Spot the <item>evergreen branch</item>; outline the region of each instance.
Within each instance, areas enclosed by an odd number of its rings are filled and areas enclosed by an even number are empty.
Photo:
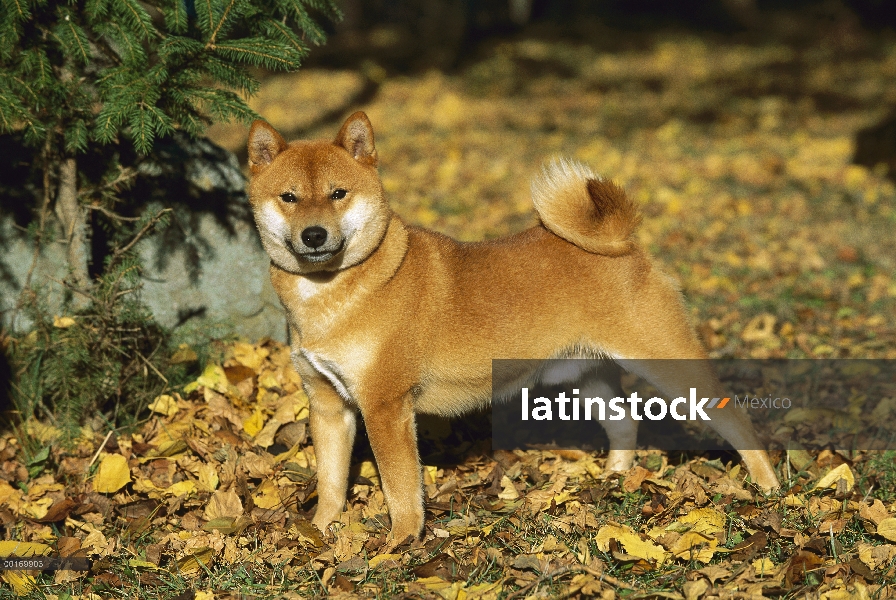
[[[102,19],[108,15],[108,0],[87,0],[84,11],[87,16],[91,19],[98,20]]]
[[[25,6],[21,0],[8,0],[3,3],[8,7],[11,6],[15,6],[15,11],[11,11],[18,17],[17,21],[25,21],[30,15],[27,6]]]
[[[307,55],[309,49],[293,31],[283,23],[274,19],[269,18],[264,20],[262,27],[269,35],[273,33],[282,40],[291,45],[297,53],[300,53],[303,57]]]
[[[52,68],[46,52],[39,48],[34,48],[22,53],[22,62],[21,60],[22,71],[28,75],[29,79],[33,79],[35,83],[38,87],[47,88],[54,84]]]
[[[217,89],[192,89],[190,95],[194,98],[200,100],[206,105],[206,109],[214,115],[218,120],[227,121],[236,120],[246,123],[261,117],[255,111],[250,108],[242,98],[230,91]]]
[[[200,0],[196,2],[197,14],[200,5],[208,11],[208,32],[210,36],[215,26],[215,12],[212,6],[212,0]]]
[[[109,190],[119,192],[119,186],[123,184],[128,184],[138,176],[137,170],[133,167],[121,167],[119,172],[115,178],[102,184],[92,188],[84,188],[79,192],[80,198],[89,198],[96,195],[100,195]],[[127,217],[108,211],[100,206],[88,205],[84,207],[90,210],[99,210],[115,220],[128,221],[135,221],[140,219],[135,217]]]
[[[169,30],[176,33],[181,33],[187,30],[188,22],[186,8],[186,3],[180,0],[175,0],[163,9],[163,14],[165,19],[165,23]]]
[[[4,91],[0,91],[0,119],[2,119],[2,130],[7,131],[14,131],[18,121],[26,119],[29,115],[28,111],[14,91],[14,86],[10,85],[9,81],[4,82],[0,79],[1,86],[0,89],[13,91],[13,94],[8,94]]]
[[[223,13],[217,25],[212,32],[208,42],[207,47],[214,45],[218,34],[228,17],[231,10],[237,2],[239,0],[230,0],[229,4],[225,8]]]
[[[92,136],[97,141],[103,144],[111,143],[115,138],[120,124],[116,122],[116,115],[108,114],[104,115],[100,114],[94,127]]]
[[[237,90],[248,95],[256,94],[259,83],[242,69],[228,60],[209,52],[203,55],[197,63],[195,70],[188,71],[191,75],[198,74],[202,76],[195,81],[202,82],[202,77],[210,77],[226,86]],[[190,87],[196,88],[195,84]]]
[[[133,25],[138,26],[138,30],[143,32],[142,39],[147,40],[157,33],[153,27],[151,18],[144,8],[135,0],[120,0],[115,4],[119,8],[119,12]]]
[[[69,14],[66,14],[65,17],[57,30],[65,32],[67,26],[67,31],[70,35],[69,45],[70,49],[77,50],[76,54],[80,59],[83,64],[87,64],[90,59],[89,45],[86,34],[79,26],[74,23]],[[64,38],[69,37],[64,34],[58,37],[62,43]],[[74,41],[74,45],[70,44]]]
[[[85,151],[87,147],[88,137],[86,125],[83,120],[78,119],[69,123],[64,132],[65,147],[67,152],[71,154]]]
[[[144,226],[132,239],[128,244],[123,247],[116,249],[112,258],[113,261],[125,254],[149,231],[160,221],[165,214],[172,212],[172,208],[164,208],[150,219]]]
[[[324,32],[310,17],[305,9],[301,0],[277,0],[278,7],[282,10],[285,15],[292,15],[294,20],[300,29],[311,38],[315,44],[321,44],[326,41],[326,36]]]
[[[201,53],[204,47],[202,43],[194,39],[182,36],[178,36],[168,35],[159,47],[159,55],[162,60],[166,62],[170,62],[174,59],[188,57]]]
[[[97,27],[98,32],[109,38],[115,42],[120,50],[114,53],[121,57],[122,61],[135,66],[139,63],[145,62],[146,56],[142,46],[137,39],[122,27],[120,23],[115,22],[111,22]]]
[[[244,38],[246,39],[223,42],[216,45],[212,48],[226,58],[236,61],[242,61],[255,66],[261,66],[271,69],[279,68],[289,70],[298,68],[301,57],[292,48],[263,38]]]
[[[14,78],[15,83],[19,84],[20,88],[28,93],[31,97],[31,99],[36,108],[39,108],[42,102],[41,95],[36,92],[28,83],[20,78]]]
[[[131,114],[129,121],[135,148],[139,153],[144,155],[148,154],[151,150],[154,139],[153,130],[148,118],[146,103],[141,102]]]

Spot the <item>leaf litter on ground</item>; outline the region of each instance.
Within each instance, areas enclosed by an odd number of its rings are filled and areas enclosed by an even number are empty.
[[[777,454],[778,461],[790,461],[793,475],[780,494],[766,496],[752,486],[738,463],[697,456],[675,465],[661,451],[638,450],[636,466],[621,475],[604,472],[603,456],[572,449],[536,449],[489,452],[487,444],[460,421],[422,428],[427,519],[423,539],[388,551],[389,515],[368,446],[355,451],[347,511],[324,533],[310,524],[316,499],[314,445],[308,431],[308,402],[284,345],[266,340],[256,344],[237,342],[228,347],[222,364],[209,364],[194,382],[153,402],[153,416],[136,432],[105,437],[86,430],[73,451],[52,451],[59,470],[14,485],[0,480],[0,517],[21,546],[5,548],[7,555],[31,548],[93,558],[94,572],[59,571],[42,579],[51,588],[98,593],[112,581],[160,590],[172,579],[186,585],[211,586],[215,594],[236,593],[245,582],[231,578],[235,571],[256,582],[278,580],[259,595],[298,594],[414,595],[437,598],[495,598],[536,593],[573,596],[660,595],[670,598],[714,598],[739,593],[756,597],[781,595],[797,589],[813,590],[824,597],[888,597],[896,572],[896,504],[892,496],[874,497],[879,454],[857,452],[847,455],[825,449]],[[15,436],[0,437],[0,469],[11,474],[25,467]],[[6,571],[3,578],[20,594],[34,588],[35,576]],[[57,434],[51,427],[27,424],[49,442]]]

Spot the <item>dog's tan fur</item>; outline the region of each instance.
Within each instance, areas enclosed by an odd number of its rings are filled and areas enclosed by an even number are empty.
[[[573,162],[555,162],[533,186],[534,201],[543,225],[497,241],[464,244],[434,232],[406,225],[387,205],[379,178],[373,131],[367,116],[359,111],[347,120],[334,141],[302,141],[289,144],[268,124],[256,120],[249,134],[250,198],[264,246],[272,258],[271,280],[289,316],[293,360],[311,402],[311,429],[317,455],[319,502],[314,522],[321,530],[340,515],[346,498],[350,457],[358,411],[363,418],[380,473],[395,542],[420,533],[423,525],[422,479],[416,440],[415,412],[456,415],[489,402],[491,395],[491,360],[497,358],[606,357],[621,363],[634,358],[706,358],[706,354],[689,323],[676,287],[658,270],[632,237],[641,216],[622,190]],[[672,399],[695,386],[702,395],[723,395],[709,368],[663,369],[660,363],[639,362],[641,373]],[[711,425],[737,448],[760,448],[748,418],[739,410],[714,411]],[[611,447],[607,468],[619,470],[631,467],[637,422],[630,420],[606,424]],[[777,478],[764,450],[745,450],[740,453],[754,480],[765,489],[777,487]],[[322,227],[328,236],[317,251],[302,240],[309,227]],[[600,387],[597,375],[583,373],[581,387]]]

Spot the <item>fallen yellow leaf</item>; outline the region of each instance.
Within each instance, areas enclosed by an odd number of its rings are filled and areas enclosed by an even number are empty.
[[[158,396],[148,407],[151,411],[170,417],[177,413],[179,409],[178,409],[175,398],[167,394]]]
[[[369,561],[368,565],[370,569],[374,569],[384,562],[387,561],[394,561],[401,564],[402,554],[382,554],[373,557]]]
[[[68,328],[72,326],[76,325],[76,321],[71,317],[65,316],[61,317],[57,316],[53,316],[53,326],[57,328]]]
[[[373,461],[367,460],[361,463],[359,473],[360,476],[370,480],[376,485],[380,485],[380,479],[376,465]]]
[[[270,480],[265,480],[262,484],[258,486],[252,496],[253,500],[257,507],[264,509],[272,509],[281,505],[282,501],[276,484]]]
[[[179,572],[185,576],[190,576],[199,574],[204,568],[208,569],[211,565],[215,555],[214,549],[206,547],[193,550],[192,553],[178,559],[176,564]]]
[[[244,420],[243,425],[243,429],[250,437],[254,437],[263,429],[264,423],[264,415],[260,409],[256,409],[250,417]]]
[[[519,494],[510,478],[504,475],[501,480],[502,491],[498,495],[499,499],[508,500],[514,500],[518,498]]]
[[[208,364],[199,378],[194,382],[185,386],[184,390],[188,393],[196,389],[200,386],[206,387],[225,394],[229,387],[229,383],[224,370],[220,365],[212,364]]]
[[[747,342],[762,341],[774,337],[774,327],[776,323],[776,319],[772,314],[764,313],[753,318],[745,327],[741,334],[741,338]]]
[[[719,511],[712,508],[706,507],[692,510],[678,519],[679,522],[693,525],[692,530],[695,531],[708,534],[724,531],[727,516]]]
[[[217,488],[219,481],[219,477],[215,466],[207,463],[199,464],[198,471],[198,484],[201,491],[213,491]]]
[[[877,534],[891,541],[896,541],[896,518],[891,517],[883,520],[877,525]]]
[[[45,556],[49,555],[52,551],[51,547],[45,544],[30,542],[8,541],[0,541],[0,557],[8,557],[12,555],[20,557]],[[27,594],[34,590],[36,586],[36,582],[35,577],[24,571],[2,571],[2,579],[8,583],[13,589],[16,595],[22,596]]]
[[[103,457],[100,463],[97,473],[93,481],[93,487],[95,492],[102,493],[113,493],[118,491],[131,481],[130,471],[126,460],[124,456],[117,454],[108,454]]]
[[[756,560],[751,563],[754,570],[757,575],[766,576],[775,573],[776,567],[772,561],[768,558],[762,558]]]
[[[836,488],[840,479],[846,480],[847,491],[852,489],[855,483],[855,479],[851,470],[847,464],[843,463],[829,472],[816,483],[814,489],[819,489]]]
[[[690,531],[681,535],[672,546],[670,550],[677,558],[681,558],[687,560],[694,560],[705,563],[709,562],[712,558],[719,542],[716,538],[694,531]]]
[[[178,349],[172,355],[169,362],[173,364],[177,364],[195,362],[198,360],[198,355],[189,345],[184,343],[179,345]]]
[[[197,493],[198,489],[195,481],[191,480],[186,480],[172,484],[163,492],[170,497],[190,496]]]
[[[259,370],[270,353],[266,348],[259,347],[245,342],[236,342],[233,346],[233,350],[234,360],[247,367],[254,370]]]
[[[600,528],[595,539],[596,546],[603,552],[610,552],[610,539],[616,539],[618,543],[622,545],[626,553],[650,561],[654,561],[658,564],[664,563],[668,555],[662,547],[649,541],[642,540],[638,534],[626,526],[609,523]]]

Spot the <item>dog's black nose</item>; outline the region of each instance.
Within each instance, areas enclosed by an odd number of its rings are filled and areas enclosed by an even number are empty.
[[[315,249],[321,247],[326,242],[327,236],[327,232],[323,227],[317,226],[311,226],[302,231],[301,236],[302,241],[309,247]]]

